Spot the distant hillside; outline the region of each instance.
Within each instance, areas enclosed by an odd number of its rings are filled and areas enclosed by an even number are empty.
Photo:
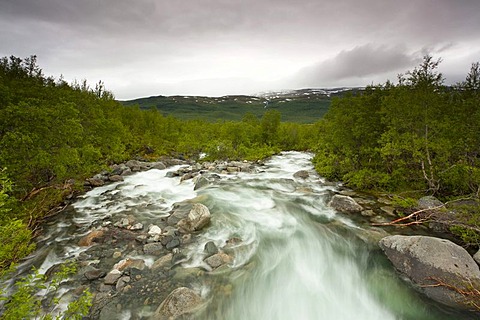
[[[155,96],[119,102],[127,106],[136,105],[143,109],[156,108],[162,112],[165,116],[171,115],[180,119],[202,119],[210,121],[225,120],[232,120],[239,121],[248,112],[260,117],[264,114],[265,110],[270,109],[278,110],[282,116],[282,121],[288,122],[307,123],[313,123],[322,117],[327,111],[330,105],[332,97],[344,95],[349,92],[356,92],[360,88],[336,88],[334,89],[305,89],[289,91],[275,92],[266,92],[255,96],[233,95],[218,97],[188,96]]]

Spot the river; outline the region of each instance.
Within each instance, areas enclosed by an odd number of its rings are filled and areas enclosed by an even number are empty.
[[[208,270],[203,260],[205,243],[212,241],[221,249],[231,239],[239,239],[238,244],[233,247],[234,259],[228,268],[204,273],[185,285],[197,290],[208,303],[194,318],[199,319],[276,319],[298,319],[415,320],[470,319],[466,316],[444,308],[420,295],[405,281],[400,278],[376,244],[378,232],[366,222],[337,213],[325,204],[336,187],[325,183],[315,173],[308,153],[286,152],[269,160],[254,173],[221,174],[219,181],[194,192],[192,180],[180,181],[180,177],[168,178],[165,173],[177,168],[146,171],[127,177],[125,181],[94,189],[77,201],[63,218],[58,217],[46,227],[44,236],[39,239],[39,251],[20,267],[25,270],[34,264],[43,272],[63,259],[81,256],[87,249],[76,244],[94,226],[107,224],[128,215],[133,215],[146,226],[167,215],[175,203],[194,198],[208,207],[212,215],[211,225],[198,235],[192,243],[183,249],[184,257],[180,267]],[[156,306],[145,306],[133,298],[125,300],[117,315],[112,313],[110,319],[147,319]],[[295,178],[294,173],[300,170],[308,170],[308,179]],[[153,259],[137,252],[129,256],[144,259],[150,266]],[[109,318],[104,311],[103,319]]]

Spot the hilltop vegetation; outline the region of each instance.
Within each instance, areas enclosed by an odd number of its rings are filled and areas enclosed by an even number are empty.
[[[200,119],[212,122],[221,120],[240,121],[247,112],[259,118],[265,113],[265,109],[279,111],[282,116],[282,121],[300,123],[314,123],[324,116],[330,105],[332,98],[342,96],[348,93],[355,92],[359,89],[339,88],[333,89],[306,89],[283,92],[271,92],[262,94],[258,96],[228,96],[218,97],[186,96],[160,96],[143,98],[120,102],[125,106],[138,106],[142,109],[157,108],[164,116],[173,116],[182,120]]]

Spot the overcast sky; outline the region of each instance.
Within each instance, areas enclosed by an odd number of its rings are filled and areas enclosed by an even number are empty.
[[[0,0],[0,56],[26,57],[35,54],[45,74],[58,77],[62,74],[67,81],[86,79],[92,86],[101,79],[119,100],[154,95],[204,95],[251,94],[266,90],[308,87],[358,86],[385,82],[388,78],[396,82],[396,76],[418,65],[423,55],[429,54],[442,59],[441,69],[448,83],[464,80],[472,62],[480,61],[480,0],[216,0]]]

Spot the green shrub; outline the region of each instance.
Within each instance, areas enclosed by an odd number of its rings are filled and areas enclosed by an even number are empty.
[[[53,317],[54,310],[58,305],[60,301],[58,295],[61,284],[70,276],[76,273],[76,266],[74,262],[68,262],[61,265],[60,269],[53,276],[49,282],[45,275],[39,274],[38,270],[34,269],[32,273],[16,282],[13,294],[5,297],[6,290],[2,288],[2,300],[5,300],[4,311],[0,318],[4,320],[31,319],[51,320],[49,319],[81,319],[88,314],[92,303],[92,295],[87,289],[83,291],[82,295],[68,304],[67,309],[59,312],[59,314]]]

